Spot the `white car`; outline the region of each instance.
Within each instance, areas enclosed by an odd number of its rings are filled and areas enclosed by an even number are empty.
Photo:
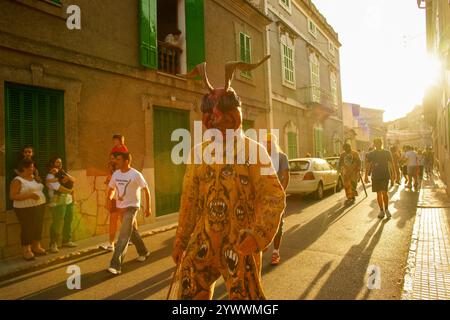
[[[301,158],[289,160],[290,174],[290,181],[286,191],[289,194],[300,194],[304,195],[314,193],[317,200],[318,199],[322,199],[325,190],[333,189],[335,192],[339,179],[339,174],[326,160],[318,158]]]

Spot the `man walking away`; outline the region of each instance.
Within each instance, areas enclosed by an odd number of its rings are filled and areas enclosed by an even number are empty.
[[[116,208],[122,212],[122,223],[116,247],[108,269],[109,272],[116,275],[121,273],[121,265],[125,256],[130,239],[136,247],[139,257],[136,259],[141,262],[145,261],[150,254],[139,234],[135,223],[136,215],[140,207],[140,202],[141,190],[143,190],[146,198],[146,205],[145,216],[149,217],[151,213],[150,204],[150,194],[147,183],[141,173],[130,166],[132,156],[128,153],[119,153],[116,158],[117,170],[112,176],[109,186],[107,201],[109,207],[114,196],[117,192],[116,203]]]
[[[414,183],[414,189],[416,190],[418,186],[417,178],[418,170],[418,159],[417,154],[413,147],[409,146],[408,146],[406,151],[404,155],[405,161],[406,159],[407,171],[408,181],[407,188],[412,189],[412,183]]]
[[[382,219],[386,214],[389,219],[391,215],[388,208],[389,202],[388,193],[388,189],[390,177],[389,165],[393,166],[392,154],[388,151],[383,149],[381,139],[378,138],[374,140],[375,150],[369,153],[367,156],[368,163],[366,168],[365,181],[368,181],[368,172],[372,172],[372,191],[377,193],[377,200],[380,210],[378,218]]]

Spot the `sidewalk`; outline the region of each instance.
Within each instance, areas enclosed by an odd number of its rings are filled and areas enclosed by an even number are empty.
[[[82,257],[93,255],[99,255],[111,253],[100,246],[109,241],[109,234],[99,236],[93,237],[75,242],[79,245],[75,248],[61,248],[59,252],[55,254],[49,253],[45,256],[41,257],[37,257],[35,261],[26,261],[19,256],[0,261],[0,283],[6,280],[45,268],[51,266],[59,264]],[[142,237],[146,237],[173,229],[177,227],[178,219],[178,213],[157,217],[155,222],[145,225],[139,226],[139,231]]]
[[[450,198],[446,195],[443,183],[436,176],[432,179],[423,181],[417,206],[417,211],[408,258],[402,299],[407,300],[450,300],[450,239],[449,235],[450,217]]]

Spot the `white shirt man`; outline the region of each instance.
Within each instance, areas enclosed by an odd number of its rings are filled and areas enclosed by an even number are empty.
[[[146,202],[145,216],[147,217],[151,215],[150,206],[150,194],[147,183],[141,173],[130,167],[131,157],[130,153],[120,153],[116,158],[116,163],[119,170],[115,171],[110,180],[107,201],[109,207],[114,196],[116,197],[116,207],[122,212],[122,223],[116,247],[108,269],[109,272],[116,275],[121,273],[121,265],[124,258],[129,241],[131,240],[135,246],[139,256],[137,260],[141,262],[146,260],[150,253],[147,249],[140,235],[139,235],[135,221],[137,213],[140,207],[141,201],[141,190],[145,192]]]

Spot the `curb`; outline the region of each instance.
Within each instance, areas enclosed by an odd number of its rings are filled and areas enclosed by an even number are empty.
[[[409,251],[406,264],[402,296],[401,295],[401,300],[413,300],[413,283],[415,271],[417,248],[419,237],[420,224],[422,212],[422,208],[417,208],[413,229]]]
[[[81,258],[97,254],[97,255],[101,255],[106,254],[111,252],[104,249],[99,245],[89,247],[82,249],[63,255],[52,258],[46,260],[41,263],[23,267],[4,274],[0,275],[0,286],[4,282],[11,279],[52,266],[60,264]],[[154,235],[166,232],[176,228],[178,226],[178,222],[164,227],[156,228],[139,234],[144,238]]]

